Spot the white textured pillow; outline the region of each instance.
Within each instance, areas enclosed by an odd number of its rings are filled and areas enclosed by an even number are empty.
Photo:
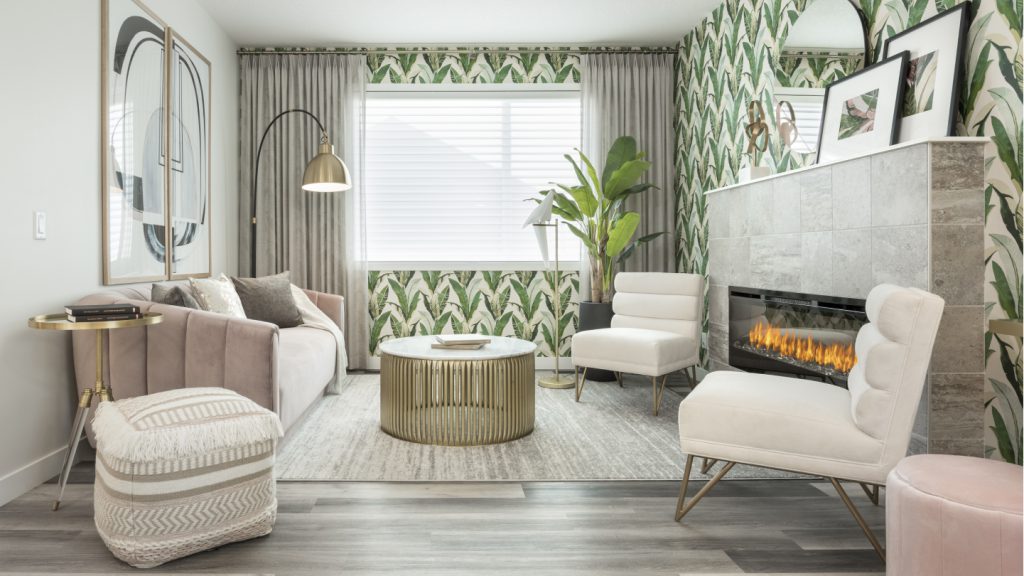
[[[227,315],[239,318],[246,318],[243,306],[232,281],[222,273],[218,278],[202,279],[189,278],[193,293],[203,310]]]

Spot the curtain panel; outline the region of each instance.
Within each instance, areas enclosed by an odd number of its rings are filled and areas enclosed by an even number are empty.
[[[325,54],[293,55],[295,54],[240,54],[240,140],[239,259],[245,269],[250,258],[250,200],[256,176],[256,269],[246,271],[255,277],[290,270],[293,283],[304,288],[342,295],[346,298],[344,334],[351,368],[366,368],[368,356],[367,282],[363,218],[362,153],[366,73],[365,55]],[[316,155],[321,133],[315,121],[303,113],[288,113],[271,126],[272,120],[282,112],[295,109],[305,110],[316,116],[325,128],[336,152],[351,172],[353,189],[339,193],[306,192],[301,187],[305,165]],[[256,166],[259,142],[269,125],[269,130]]]
[[[636,237],[659,232],[666,233],[639,249],[620,268],[627,271],[676,272],[676,201],[674,191],[674,99],[675,78],[673,54],[622,53],[616,54],[586,54],[581,57],[581,81],[583,124],[583,150],[596,165],[599,173],[603,168],[604,158],[614,140],[621,136],[632,136],[653,165],[643,178],[659,188],[627,199],[625,209],[640,213],[641,218]],[[589,273],[581,273],[581,281],[589,280]],[[589,287],[581,287],[581,294],[589,294]]]

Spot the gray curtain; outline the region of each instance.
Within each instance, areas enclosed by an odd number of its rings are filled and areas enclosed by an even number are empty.
[[[242,270],[255,276],[290,270],[293,283],[303,288],[343,295],[346,299],[346,345],[351,368],[365,368],[368,360],[367,288],[363,218],[362,151],[366,72],[366,56],[334,54],[283,55],[269,54],[241,54],[240,133],[241,143],[239,225],[239,255]],[[306,163],[316,154],[320,135],[316,122],[301,112],[287,114],[270,127],[256,166],[254,162],[260,139],[276,115],[292,108],[310,111],[324,125],[337,154],[347,165],[353,180],[353,189],[340,193],[319,193],[302,191],[301,184]],[[256,270],[248,270],[250,251],[250,208],[254,174],[259,174],[256,183]]]
[[[676,272],[675,240],[676,208],[674,189],[674,67],[673,54],[622,53],[617,54],[589,54],[582,56],[581,82],[583,117],[583,148],[601,172],[605,155],[615,139],[621,136],[633,136],[637,141],[638,149],[645,152],[652,165],[644,179],[660,189],[630,198],[625,207],[642,215],[637,237],[661,231],[667,233],[637,251],[623,266],[625,271]],[[589,274],[583,274],[580,278],[589,278]]]

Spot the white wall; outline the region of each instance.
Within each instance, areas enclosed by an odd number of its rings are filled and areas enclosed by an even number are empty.
[[[68,335],[27,329],[28,316],[60,311],[64,305],[101,287],[100,175],[99,136],[100,116],[100,0],[37,0],[16,2],[5,0],[0,6],[0,230],[0,488],[0,505],[58,473],[76,401]],[[213,271],[237,272],[238,76],[237,47],[194,0],[143,0],[154,11],[212,62],[213,176]],[[33,240],[32,220],[35,209],[48,213],[48,240]]]

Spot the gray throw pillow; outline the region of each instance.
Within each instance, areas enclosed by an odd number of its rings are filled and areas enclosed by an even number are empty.
[[[288,328],[301,325],[302,319],[291,292],[290,272],[286,271],[276,275],[257,278],[232,278],[237,293],[242,303],[247,318],[269,322],[275,324],[281,328]]]
[[[151,293],[151,302],[177,306],[193,309],[200,309],[200,305],[193,296],[179,285],[158,284],[153,283]]]

